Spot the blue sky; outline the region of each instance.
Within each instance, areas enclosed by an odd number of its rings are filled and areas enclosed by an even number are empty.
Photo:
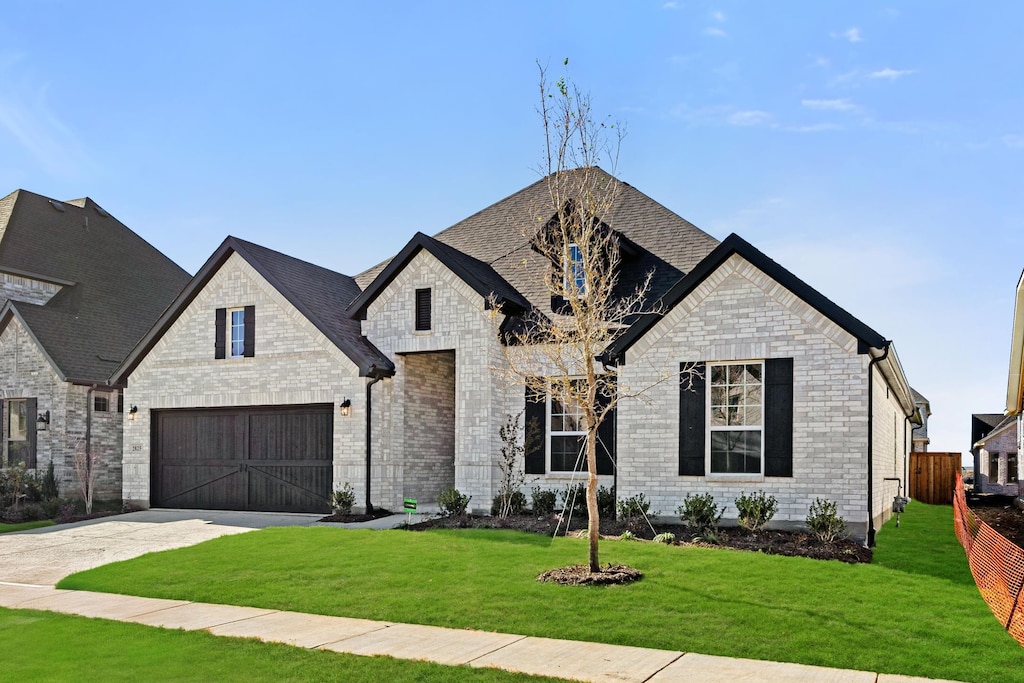
[[[354,274],[395,253],[417,230],[432,234],[536,180],[544,141],[536,114],[537,59],[557,71],[568,56],[572,78],[592,96],[595,110],[626,123],[618,176],[720,239],[735,231],[888,338],[893,338],[909,380],[933,402],[932,449],[967,451],[970,412],[1001,412],[1004,402],[1014,287],[1024,265],[1024,90],[1021,86],[1023,4],[947,2],[639,2],[121,2],[57,0],[5,0],[0,28],[0,194],[22,188],[63,200],[88,195],[192,273],[229,233],[342,272]]]

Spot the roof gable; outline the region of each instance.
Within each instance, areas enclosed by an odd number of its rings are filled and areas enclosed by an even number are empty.
[[[355,318],[365,318],[367,308],[412,260],[420,251],[425,250],[436,258],[457,276],[484,298],[486,306],[490,306],[492,296],[501,309],[509,313],[522,313],[529,309],[530,304],[524,297],[490,266],[450,246],[418,232],[372,281],[362,293],[354,299],[348,308],[348,314]]]
[[[394,364],[361,335],[360,324],[345,314],[344,305],[360,294],[360,290],[353,278],[234,237],[228,236],[145,336],[112,375],[112,382],[123,382],[164,334],[233,254],[238,254],[356,365],[361,376],[388,376],[394,373]]]

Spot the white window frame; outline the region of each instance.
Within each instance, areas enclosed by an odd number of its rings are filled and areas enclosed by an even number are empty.
[[[586,281],[583,254],[577,243],[569,243],[564,255],[565,261],[563,265],[563,290],[567,296],[573,296],[578,299],[585,293]],[[579,257],[574,259],[574,252]]]
[[[226,358],[231,359],[244,358],[246,316],[244,307],[236,307],[234,308],[228,308],[226,314],[227,320],[225,333],[226,335]],[[236,328],[240,330],[241,335],[238,341],[237,353],[235,353],[236,349],[234,337],[234,332]],[[239,327],[235,325],[235,315],[237,312],[240,316],[241,323]]]
[[[587,434],[586,430],[554,430],[552,418],[553,414],[553,403],[556,399],[549,386],[546,398],[546,438],[547,472],[554,474],[570,474],[575,470],[569,469],[554,469],[553,464],[553,452],[552,445],[554,437],[567,438],[575,437],[585,444]],[[577,426],[582,423],[582,409],[576,405],[577,410],[573,413],[578,419]],[[579,460],[581,469],[576,471],[586,471],[586,460]],[[560,413],[564,415],[571,413]]]
[[[8,429],[6,435],[6,441],[28,441],[28,431],[31,425],[28,425],[27,408],[28,403],[27,399],[21,398],[15,399],[6,399],[6,406]],[[18,417],[24,417],[25,423],[24,428],[17,433],[14,428],[15,420],[15,416],[12,412],[15,406],[21,406],[21,415]]]
[[[765,462],[765,436],[764,432],[765,412],[765,361],[761,359],[751,359],[709,362],[706,363],[705,400],[706,409],[705,424],[706,433],[705,466],[709,478],[760,480],[764,478]],[[715,405],[712,400],[713,392],[713,368],[718,367],[738,366],[739,365],[758,365],[761,369],[760,377],[761,397],[758,424],[726,425],[713,425],[713,416]],[[713,434],[721,432],[748,432],[755,431],[760,434],[759,472],[730,472],[714,471],[712,467],[712,448]]]

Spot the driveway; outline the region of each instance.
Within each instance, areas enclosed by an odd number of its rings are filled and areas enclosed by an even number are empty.
[[[323,515],[191,510],[148,510],[111,517],[0,535],[0,583],[51,586],[72,573],[153,552],[189,546],[221,536],[242,533],[272,526],[306,526],[315,522]]]

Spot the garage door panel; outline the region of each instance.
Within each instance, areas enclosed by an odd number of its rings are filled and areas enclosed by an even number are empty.
[[[171,507],[250,510],[319,512],[328,510],[333,470],[333,406],[310,406],[154,411],[153,464],[153,504]]]

